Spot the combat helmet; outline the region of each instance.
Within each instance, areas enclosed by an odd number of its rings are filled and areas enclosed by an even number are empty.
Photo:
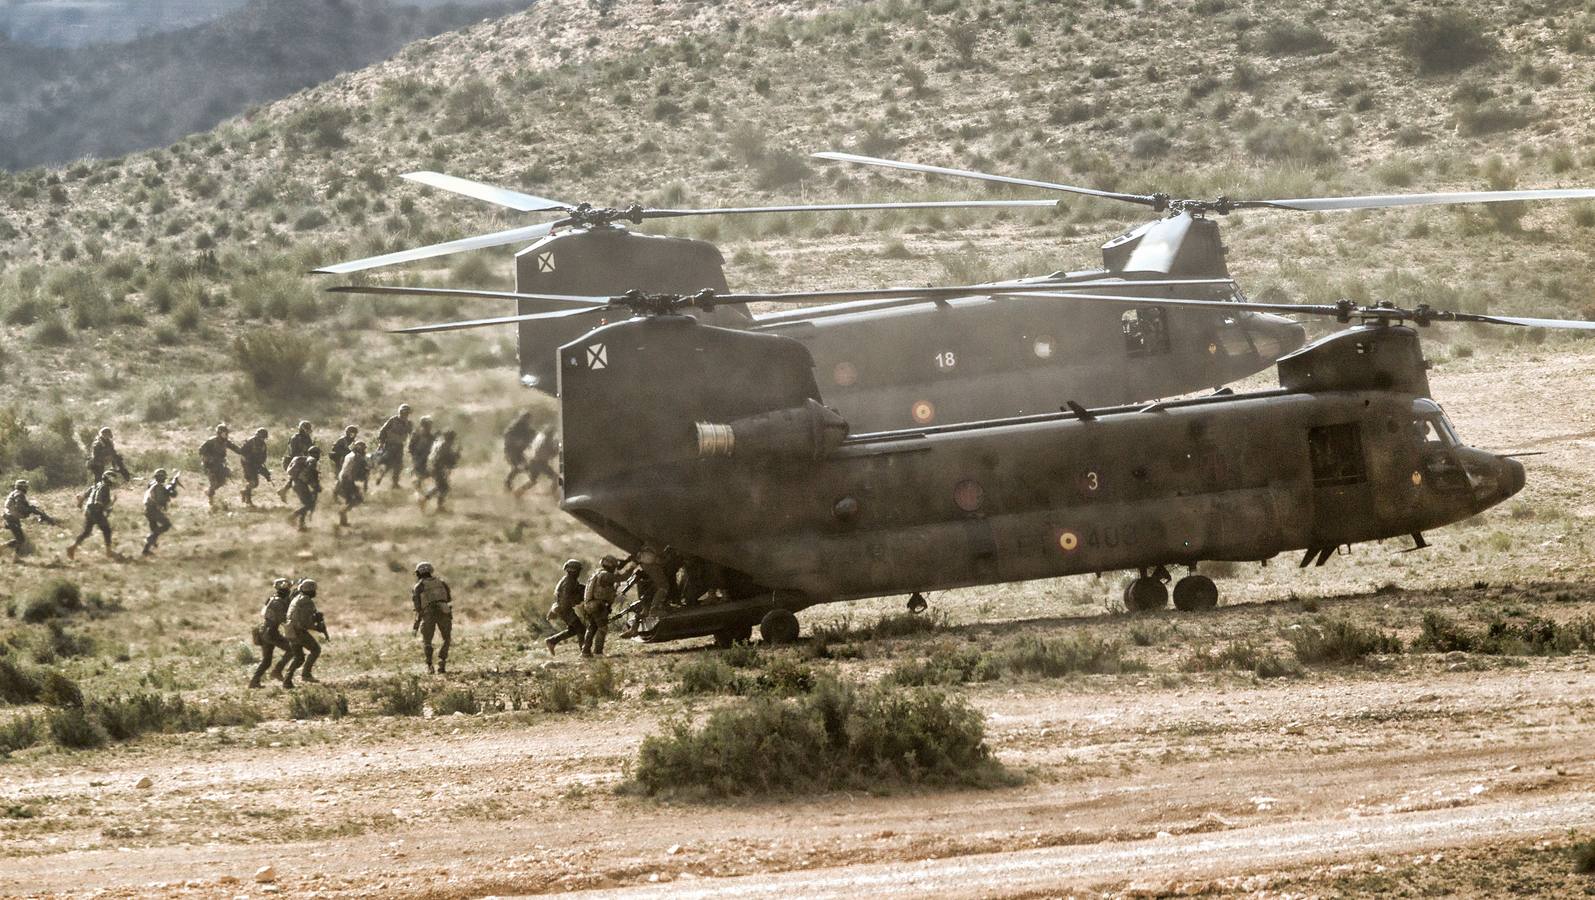
[[[601,561],[601,566],[605,569],[612,569],[618,567],[620,563],[620,560],[612,555],[605,555]]]
[[[164,483],[168,472],[163,468],[158,468],[153,473],[152,477],[155,482],[160,483]]]
[[[429,562],[419,562],[415,568],[415,573],[417,577],[424,577],[432,575],[434,570],[433,565]]]
[[[216,435],[221,436],[229,433],[230,429],[228,425],[224,423],[220,423],[215,426],[214,431]]]
[[[257,438],[264,439],[268,437],[269,433],[267,429],[263,427],[259,427],[253,435]]]
[[[578,572],[582,570],[584,565],[579,559],[570,559],[565,562],[563,567],[566,572]]]
[[[101,428],[98,433],[98,436],[104,438],[110,438],[112,435],[112,429],[108,426]]]
[[[406,403],[401,403],[397,411],[400,416],[406,415],[411,411],[411,407]]]
[[[299,592],[309,596],[313,596],[317,593],[318,587],[316,582],[312,579],[307,578],[299,582],[297,589]]]
[[[286,591],[292,586],[290,580],[282,577],[274,578],[273,584],[273,588],[280,592]]]
[[[306,454],[309,458],[315,459],[319,459],[322,454],[320,448],[317,446],[312,446],[307,449]]]
[[[362,440],[353,443],[350,449],[363,453],[367,448],[366,442]]]
[[[18,479],[14,484],[14,489],[20,491],[26,491],[29,487],[29,482],[25,479]]]
[[[307,420],[302,420],[298,423],[297,430],[304,433],[309,433],[311,429],[311,423]]]
[[[347,435],[352,436],[358,433],[359,429],[357,425],[351,424],[345,427],[344,432]]]

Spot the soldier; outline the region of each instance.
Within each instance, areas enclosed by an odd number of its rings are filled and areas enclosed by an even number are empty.
[[[376,483],[380,486],[384,475],[391,475],[391,485],[399,487],[407,441],[414,427],[410,420],[411,407],[407,404],[400,404],[395,415],[386,420],[379,430],[375,452],[377,468]]]
[[[531,414],[523,411],[508,427],[503,436],[503,449],[509,469],[504,482],[505,492],[512,492],[516,475],[528,469],[525,454],[535,438]]]
[[[214,435],[199,446],[199,459],[208,481],[206,492],[207,501],[214,507],[216,491],[223,486],[231,474],[226,465],[226,455],[229,450],[242,455],[241,447],[230,440],[230,428],[225,424],[218,424],[214,430]]]
[[[342,434],[334,443],[329,454],[329,458],[334,472],[340,471],[344,460],[348,455],[353,445],[358,439],[358,426],[352,424],[346,426]]]
[[[558,443],[554,430],[550,425],[539,430],[532,443],[530,450],[530,459],[527,465],[528,481],[516,491],[517,496],[522,495],[535,486],[541,476],[546,475],[553,486],[558,487],[559,477],[552,464],[558,453]]]
[[[605,555],[601,561],[601,570],[590,579],[586,587],[581,611],[586,627],[582,642],[583,656],[603,655],[609,617],[616,597],[620,578],[618,571],[620,561],[612,555]]]
[[[348,512],[363,503],[370,472],[364,441],[356,441],[340,467],[334,496],[344,504],[339,512],[340,525],[345,526],[349,525]]]
[[[417,564],[415,571],[418,580],[412,591],[412,602],[416,613],[412,631],[421,635],[428,672],[433,672],[433,641],[434,629],[441,634],[442,643],[437,656],[436,673],[445,675],[447,660],[451,644],[452,624],[452,594],[447,584],[435,576],[432,564],[424,562]]]
[[[284,487],[293,489],[300,504],[299,508],[289,516],[290,521],[296,523],[299,531],[307,530],[307,519],[314,513],[322,488],[319,470],[319,463],[321,452],[318,447],[310,446],[304,455],[296,457],[289,464]]]
[[[320,645],[313,635],[312,631],[320,631],[324,639],[327,635],[324,618],[317,609],[314,600],[319,588],[314,580],[306,579],[301,581],[288,606],[283,631],[289,645],[289,656],[282,680],[284,687],[292,688],[294,675],[302,670],[302,680],[308,683],[316,683],[317,679],[313,675],[313,667],[321,652]]]
[[[254,435],[241,444],[239,450],[243,472],[244,484],[241,494],[242,501],[248,506],[253,507],[252,496],[261,479],[271,482],[272,477],[266,465],[268,431],[264,428],[258,428]]]
[[[291,645],[280,631],[287,618],[287,612],[291,597],[291,584],[288,579],[279,577],[272,582],[274,590],[261,609],[262,622],[253,629],[254,643],[261,649],[261,658],[248,685],[251,688],[262,688],[262,678],[271,666],[270,673],[274,681],[281,681],[284,667],[289,661],[291,654]],[[271,667],[274,651],[279,649],[283,651],[275,667]]]
[[[552,622],[563,625],[565,629],[546,638],[545,645],[553,656],[557,645],[572,637],[577,638],[579,644],[584,643],[585,625],[578,611],[584,600],[585,585],[579,580],[583,566],[581,560],[571,559],[564,564],[564,575],[556,586],[553,605],[549,617]]]
[[[84,523],[82,531],[67,550],[68,559],[73,559],[78,547],[97,528],[103,535],[106,557],[115,557],[112,547],[112,529],[108,515],[114,503],[114,489],[111,470],[107,469],[100,474],[94,484],[78,497],[83,506]]]
[[[418,422],[417,428],[408,440],[407,449],[411,459],[413,473],[418,492],[423,489],[425,480],[430,478],[429,459],[437,439],[430,416],[421,416]]]
[[[168,483],[166,470],[162,468],[155,471],[144,496],[144,511],[150,531],[146,538],[141,555],[147,557],[152,554],[160,536],[173,527],[166,510],[179,488],[180,475],[174,475]]]
[[[420,509],[424,512],[428,499],[437,498],[437,512],[443,512],[446,499],[451,486],[450,480],[453,469],[459,464],[460,456],[456,441],[456,431],[448,430],[443,433],[432,453],[428,466],[434,485],[424,493],[419,502]]]
[[[28,480],[17,480],[14,484],[14,489],[6,498],[0,519],[12,536],[5,546],[13,548],[16,558],[20,559],[27,544],[26,536],[22,529],[22,521],[30,516],[46,524],[55,525],[59,524],[51,516],[32,504],[28,496],[29,484]]]
[[[305,455],[313,444],[311,435],[312,427],[309,421],[300,421],[294,434],[290,437],[288,446],[282,461],[282,468],[286,471],[294,459]],[[278,490],[279,499],[284,501],[291,484],[287,482]]]
[[[124,481],[131,481],[131,475],[114,443],[112,431],[109,427],[102,427],[92,443],[88,467],[97,482],[107,470],[113,470],[120,474]]]

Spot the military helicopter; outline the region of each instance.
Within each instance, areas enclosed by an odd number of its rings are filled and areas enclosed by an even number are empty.
[[[894,295],[756,315],[740,304],[717,304],[712,312],[688,310],[709,324],[787,335],[810,345],[829,399],[862,431],[969,421],[1050,410],[1064,393],[1087,405],[1113,405],[1207,389],[1258,372],[1305,342],[1305,330],[1293,320],[1240,307],[1177,308],[1152,304],[1124,309],[1015,295],[997,304],[981,285],[963,296]],[[514,300],[518,317],[570,307],[536,295],[613,295],[632,289],[681,293],[727,289],[719,251],[702,241],[638,234],[620,226],[664,218],[873,209],[1032,208],[1056,204],[1037,200],[938,201],[701,209],[603,208],[557,201],[433,172],[419,172],[405,178],[521,211],[564,213],[559,220],[319,269],[334,274],[541,238],[517,255],[517,292],[352,285],[333,291]],[[1595,190],[1548,190],[1274,200],[1188,199],[1120,193],[845,154],[823,153],[822,158],[963,176],[1139,204],[1167,214],[1103,245],[1103,268],[1006,282],[1060,290],[1103,290],[1152,298],[1245,299],[1230,277],[1217,227],[1207,214],[1256,207],[1293,210],[1354,209],[1530,200],[1595,198]],[[546,391],[554,387],[554,348],[610,320],[609,312],[595,311],[530,327],[523,318],[499,316],[459,323],[463,328],[518,323],[522,382]]]
[[[639,637],[650,642],[711,635],[722,645],[749,638],[755,623],[767,642],[791,641],[798,635],[797,611],[822,603],[922,592],[1079,574],[1132,570],[1139,574],[1124,590],[1127,609],[1142,611],[1166,606],[1171,569],[1190,569],[1172,588],[1175,607],[1195,611],[1217,605],[1218,587],[1195,569],[1203,561],[1261,561],[1287,551],[1304,551],[1301,565],[1322,564],[1342,545],[1409,535],[1423,548],[1424,532],[1465,519],[1509,498],[1524,486],[1525,470],[1515,458],[1465,446],[1431,395],[1417,329],[1445,322],[1595,330],[1595,322],[1485,315],[1347,302],[1322,306],[1174,300],[1010,286],[998,295],[1117,308],[1205,308],[1327,316],[1349,326],[1278,360],[1278,389],[1093,409],[1065,396],[1056,411],[979,422],[856,434],[842,414],[826,406],[814,376],[814,357],[802,342],[782,335],[716,327],[682,314],[726,303],[831,301],[834,291],[767,295],[630,295],[587,299],[621,318],[559,348],[564,509],[618,547],[674,555],[697,587],[640,622]],[[533,324],[574,315],[566,310],[523,317]],[[615,420],[625,420],[627,441],[614,441]]]
[[[962,297],[901,295],[756,315],[740,303],[717,304],[712,312],[688,310],[709,324],[789,335],[812,346],[832,400],[860,427],[877,430],[1048,410],[1061,390],[1090,403],[1112,404],[1205,389],[1254,373],[1306,340],[1302,326],[1280,317],[1236,310],[1105,310],[1100,307],[1024,299],[999,305],[978,290]],[[562,202],[435,172],[415,172],[403,178],[523,212],[561,214],[554,221],[323,267],[316,273],[347,274],[469,250],[536,241],[516,254],[516,292],[356,284],[330,289],[341,293],[475,298],[515,302],[517,316],[570,308],[570,304],[547,300],[548,295],[615,295],[630,289],[682,293],[706,289],[727,292],[722,255],[711,243],[690,239],[640,234],[623,226],[652,220],[713,215],[976,208],[1051,209],[1059,205],[1053,200],[967,200],[827,204],[698,209],[616,208]],[[1141,273],[1131,246],[1122,242],[1105,251],[1105,268],[1018,281],[1065,290],[1105,288],[1122,293],[1214,299],[1237,296],[1227,272],[1209,276]],[[554,390],[556,347],[608,321],[612,314],[595,311],[518,330],[522,383],[546,392]],[[523,321],[501,316],[459,323],[464,328]]]

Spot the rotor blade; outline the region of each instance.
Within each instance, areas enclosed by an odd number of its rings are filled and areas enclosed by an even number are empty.
[[[1413,206],[1455,205],[1536,200],[1580,200],[1595,199],[1595,189],[1544,189],[1528,190],[1383,195],[1272,200],[1245,200],[1233,202],[1236,208],[1254,207],[1309,211],[1368,209]]]
[[[1456,317],[1461,321],[1472,321],[1491,324],[1504,324],[1529,327],[1581,330],[1595,330],[1595,321],[1536,318],[1530,317],[1460,314]]]
[[[390,330],[391,334],[418,334],[444,332],[544,320],[564,318],[597,311],[588,307],[570,310],[459,321],[424,325]]]
[[[316,274],[345,274],[395,264],[420,260],[462,252],[504,245],[531,241],[545,236],[552,232],[557,223],[542,223],[428,246],[324,267],[313,270]]]
[[[1472,322],[1476,323],[1577,330],[1595,330],[1595,321],[1489,315],[1430,310],[1421,314],[1415,310],[1376,306],[1305,305],[1243,301],[1222,301],[1171,299],[1095,293],[1057,293],[1049,291],[1035,291],[1026,293],[1010,293],[1009,296],[1061,299],[1079,299],[1124,305],[1200,309],[1316,315],[1345,319],[1412,321],[1422,324],[1441,322]]]
[[[386,296],[422,296],[427,297],[497,299],[540,302],[565,308],[596,308],[610,305],[607,299],[569,297],[557,300],[546,297],[534,297],[506,291],[499,291],[398,286],[394,285],[345,285],[328,288],[326,292],[335,293]]]
[[[1134,203],[1160,209],[1164,207],[1166,199],[1153,196],[1104,191],[1056,183],[909,162],[905,162],[847,153],[829,151],[812,154],[812,156],[829,160],[884,167],[930,174],[948,175],[992,182],[1060,191]]]
[[[717,303],[804,303],[911,298],[922,300],[952,299],[966,297],[1020,295],[1045,292],[1062,293],[1072,290],[1074,285],[1048,285],[1044,283],[1011,283],[1005,284],[825,290],[820,291],[716,294],[713,299]],[[1133,287],[1135,282],[1114,282],[1112,287]],[[1216,284],[1233,286],[1232,282],[1220,280]]]
[[[959,200],[945,201],[854,203],[727,208],[666,209],[643,209],[639,215],[645,219],[693,216],[774,213],[797,213],[866,210],[991,208],[1059,208],[1059,201],[1039,200]]]
[[[404,174],[402,178],[421,184],[459,194],[511,209],[526,212],[566,211],[574,209],[574,205],[459,177],[431,171],[418,171]]]
[[[1172,268],[1185,239],[1193,224],[1193,218],[1187,210],[1166,218],[1157,222],[1143,234],[1123,267],[1125,271],[1168,274]]]

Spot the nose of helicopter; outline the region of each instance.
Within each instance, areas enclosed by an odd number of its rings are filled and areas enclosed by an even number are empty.
[[[1521,491],[1526,484],[1526,470],[1522,463],[1515,459],[1502,457],[1499,461],[1502,471],[1502,483],[1505,489],[1505,496],[1510,497]]]
[[[1305,327],[1296,321],[1267,313],[1254,313],[1249,323],[1249,328],[1253,344],[1259,356],[1268,359],[1277,359],[1303,346],[1306,342],[1307,336]]]

